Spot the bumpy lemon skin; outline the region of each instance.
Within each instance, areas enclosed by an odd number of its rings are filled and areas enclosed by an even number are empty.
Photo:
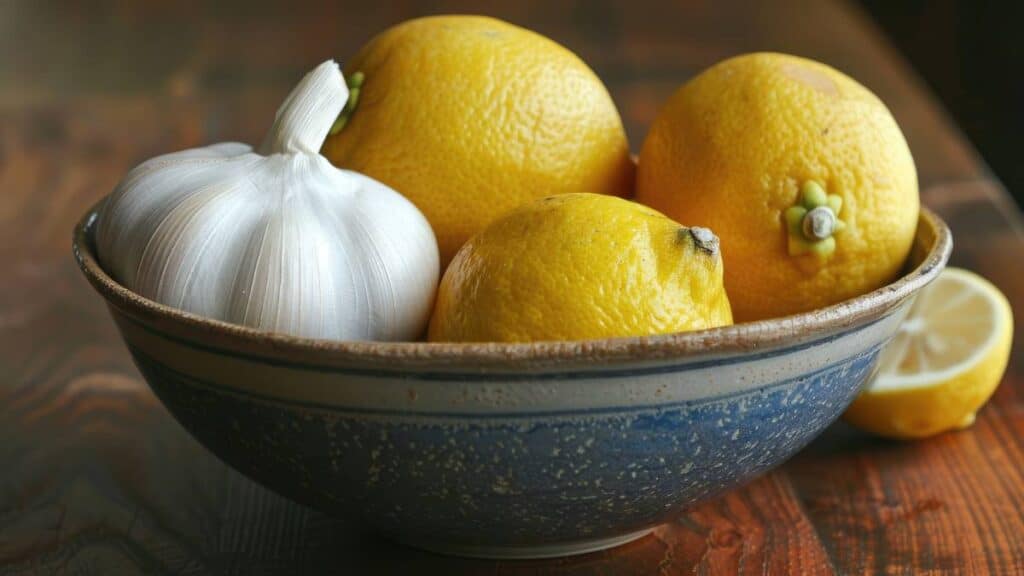
[[[758,53],[731,58],[706,70],[679,89],[657,115],[640,153],[636,199],[687,225],[708,226],[720,236],[726,268],[726,282],[737,321],[749,321],[793,314],[833,304],[883,286],[898,275],[911,247],[919,212],[917,174],[909,148],[892,115],[878,98],[851,78],[821,63],[782,54]],[[799,202],[801,188],[808,182],[820,182],[827,194],[841,197],[843,230],[835,235],[835,249],[827,256],[790,256],[784,212]]]
[[[430,341],[509,342],[576,340],[669,333],[732,324],[732,314],[723,284],[723,266],[719,251],[697,241],[691,231],[652,209],[619,198],[592,194],[565,194],[531,202],[503,216],[472,238],[455,257],[442,279],[429,330]]]
[[[370,40],[345,67],[347,74],[363,73],[358,104],[342,130],[327,139],[321,152],[337,166],[367,174],[405,195],[425,214],[437,237],[444,267],[467,239],[497,217],[524,202],[547,195],[583,191],[624,196],[632,194],[635,173],[620,115],[605,86],[589,67],[572,52],[544,36],[493,18],[455,15],[419,18],[396,25]]]
[[[1004,320],[996,343],[976,365],[952,379],[934,386],[860,394],[843,415],[844,420],[861,429],[881,436],[898,439],[924,438],[951,430],[967,428],[974,423],[977,411],[988,401],[997,388],[1008,365],[1013,339],[1013,314],[1009,302],[1001,292],[994,290],[993,295],[997,297]]]

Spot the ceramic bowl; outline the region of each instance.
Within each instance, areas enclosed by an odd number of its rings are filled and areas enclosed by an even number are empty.
[[[74,232],[74,255],[92,286],[102,295],[142,375],[176,419],[213,453],[241,472],[292,499],[335,514],[357,518],[383,534],[419,547],[455,554],[486,557],[538,557],[587,552],[637,538],[687,508],[781,464],[837,418],[873,373],[880,350],[892,337],[916,293],[943,269],[953,244],[948,229],[935,214],[923,209],[907,274],[882,289],[830,307],[794,316],[702,331],[648,337],[522,344],[450,344],[309,341],[204,319],[145,299],[117,284],[96,264],[93,240],[95,208],[84,217]]]

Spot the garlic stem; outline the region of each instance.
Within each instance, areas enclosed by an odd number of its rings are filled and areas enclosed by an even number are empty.
[[[348,100],[349,91],[339,66],[331,59],[318,66],[304,77],[292,91],[278,110],[274,122],[258,151],[263,155],[297,153],[318,154],[320,149],[332,126]]]

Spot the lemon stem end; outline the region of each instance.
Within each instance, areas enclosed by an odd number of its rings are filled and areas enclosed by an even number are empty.
[[[360,70],[345,79],[349,90],[349,97],[345,105],[332,126],[329,132],[330,137],[340,133],[345,126],[357,107],[362,86],[366,77]]]
[[[718,238],[710,229],[702,227],[691,227],[685,229],[689,234],[698,248],[713,256],[718,254],[720,247],[720,242]]]
[[[799,202],[785,211],[783,215],[788,234],[788,251],[790,255],[795,256],[812,253],[820,257],[827,257],[834,252],[836,245],[834,234],[842,230],[846,225],[837,217],[842,205],[842,197],[828,194],[820,183],[810,179],[801,186],[801,196]]]

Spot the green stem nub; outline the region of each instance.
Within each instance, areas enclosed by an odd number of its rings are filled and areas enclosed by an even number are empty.
[[[345,126],[357,107],[361,90],[365,77],[362,72],[357,71],[345,80],[349,90],[349,97],[343,109],[330,129],[329,136],[337,135]]]

